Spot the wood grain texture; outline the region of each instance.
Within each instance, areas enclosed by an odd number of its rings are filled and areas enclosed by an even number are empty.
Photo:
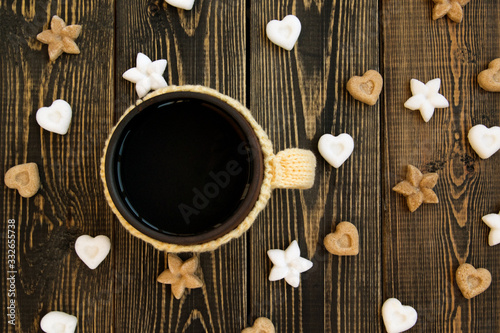
[[[192,11],[184,11],[168,5],[162,1],[143,2],[130,0],[121,2],[117,8],[116,45],[116,117],[120,116],[127,107],[137,99],[133,84],[121,78],[122,73],[135,65],[136,54],[141,51],[153,60],[164,58],[169,62],[164,76],[169,84],[200,84],[216,89],[244,103],[246,96],[245,86],[246,74],[245,36],[246,32],[245,21],[246,9],[244,0],[223,1],[197,0]],[[246,284],[247,254],[245,236],[224,246],[220,250],[200,255],[201,267],[198,273],[206,284],[203,288],[191,290],[179,301],[171,295],[170,286],[157,283],[156,278],[166,267],[166,254],[155,250],[145,243],[130,236],[122,227],[116,230],[117,240],[114,245],[117,270],[127,277],[123,292],[115,296],[115,329],[119,332],[141,331],[146,332],[235,332],[243,328],[246,322],[247,290]],[[187,259],[192,254],[184,254],[182,258]]]
[[[0,321],[3,332],[39,332],[40,318],[50,311],[58,310],[79,316],[79,329],[84,332],[110,332],[113,307],[113,254],[94,271],[83,264],[74,252],[74,241],[81,234],[112,236],[112,215],[105,202],[98,173],[101,153],[107,130],[112,122],[111,110],[113,98],[113,54],[107,45],[112,44],[114,35],[113,18],[114,2],[102,0],[61,2],[41,1],[4,1],[0,2],[0,48],[2,53],[0,65],[0,78],[1,108],[0,117],[1,174],[14,165],[27,162],[36,162],[40,170],[42,187],[36,196],[29,199],[21,198],[16,191],[3,187],[1,191],[1,224],[2,246],[0,264],[3,273],[0,284],[3,296],[0,301],[2,309],[7,307],[6,253],[7,219],[16,219],[17,253],[16,298],[17,315],[15,327],[7,324],[5,313],[1,317]],[[53,63],[49,62],[47,48],[36,40],[36,35],[47,27],[52,16],[57,14],[69,24],[81,24],[84,30],[76,41],[82,51],[80,55],[63,55]],[[68,100],[73,110],[73,118],[68,135],[61,136],[41,129],[36,122],[35,115],[38,108],[49,105],[57,98]]]
[[[276,150],[298,147],[312,150],[318,158],[315,187],[308,191],[276,190],[267,208],[250,230],[250,267],[260,267],[250,271],[250,322],[260,316],[270,317],[280,332],[380,332],[379,305],[381,301],[380,218],[379,104],[369,107],[353,99],[344,87],[351,75],[360,75],[370,69],[378,70],[378,4],[372,1],[297,1],[287,2],[269,0],[251,2],[250,108],[268,133]],[[271,248],[285,249],[294,238],[298,240],[303,256],[312,260],[314,265],[310,271],[303,273],[300,288],[294,289],[283,281],[269,282],[267,278],[272,265],[265,252]],[[330,254],[324,249],[323,239],[340,221],[350,221],[359,228],[361,248],[359,256],[341,258]],[[321,158],[317,150],[317,143],[320,136],[326,133],[337,135],[345,131],[354,137],[355,152],[340,169],[334,169]],[[266,23],[273,19],[280,19],[289,14],[295,14],[302,22],[302,32],[294,49],[290,52],[280,49],[265,37]]]
[[[500,95],[482,91],[476,81],[477,74],[488,66],[489,61],[500,56],[499,36],[500,3],[496,2],[476,0],[465,6],[463,23],[456,24],[445,18],[435,21],[431,20],[432,3],[428,1],[382,2],[383,42],[383,68],[385,80],[384,136],[383,189],[387,209],[383,217],[384,227],[383,265],[384,269],[384,298],[397,297],[404,303],[412,305],[418,311],[419,319],[413,331],[418,332],[500,332],[498,316],[500,309],[499,286],[499,249],[487,246],[488,227],[480,220],[482,216],[500,209],[498,200],[500,179],[498,171],[500,155],[495,155],[487,160],[481,160],[468,144],[467,133],[472,126],[481,123],[489,127],[499,123]],[[434,205],[424,205],[410,215],[403,198],[390,190],[404,175],[406,164],[412,164],[428,172],[436,172],[441,176],[435,189],[441,203]],[[411,95],[409,84],[411,77],[425,82],[438,77],[442,79],[441,93],[450,101],[450,108],[437,110],[428,123],[423,122],[418,111],[409,111],[402,106]],[[455,280],[455,270],[463,262],[489,269],[493,276],[492,286],[486,292],[469,301],[462,297]]]
[[[34,198],[26,199],[4,186],[0,192],[0,236],[1,308],[7,308],[7,219],[16,219],[16,327],[9,326],[5,314],[0,315],[0,332],[40,332],[39,321],[48,311],[61,310],[79,317],[78,332],[238,332],[262,315],[271,319],[279,332],[385,332],[379,312],[384,299],[396,297],[417,310],[419,318],[412,332],[500,332],[500,246],[487,246],[488,227],[480,220],[483,215],[500,211],[499,153],[482,161],[468,144],[467,132],[475,124],[500,125],[500,94],[483,91],[477,84],[477,74],[500,55],[500,2],[487,0],[472,0],[464,9],[464,21],[458,25],[445,18],[432,22],[432,1],[308,0],[196,0],[192,11],[179,10],[159,0],[88,0],[52,1],[0,0],[0,175],[16,163],[37,162],[41,172],[42,188]],[[249,232],[216,251],[200,254],[201,266],[198,273],[206,284],[178,300],[171,296],[170,287],[156,282],[157,277],[167,266],[166,254],[129,235],[114,218],[104,198],[98,170],[105,138],[125,109],[137,99],[133,84],[121,78],[122,73],[134,66],[137,52],[143,52],[154,60],[162,58],[169,60],[165,76],[169,84],[199,84],[214,88],[246,104],[272,140],[276,151],[294,147],[311,149],[318,158],[315,187],[308,191],[277,190]],[[406,164],[441,175],[435,190],[441,202],[436,205],[425,204],[412,214],[408,211],[404,198],[390,189],[404,177]],[[297,238],[303,255],[314,262],[313,268],[302,275],[301,287],[294,289],[283,281],[268,282],[271,264],[265,252],[272,248],[284,249]],[[70,24],[81,24],[84,30],[76,42],[83,52],[79,55],[63,55],[53,63],[48,62],[47,48],[35,39],[56,13]],[[409,111],[402,106],[411,95],[409,84],[411,77],[426,82],[439,76],[442,80],[441,92],[450,102],[450,108],[438,109],[427,124],[417,111]],[[73,119],[68,135],[60,136],[40,129],[35,119],[36,110],[58,98],[66,99],[73,107]],[[323,239],[340,221],[350,221],[359,228],[360,254],[354,257],[336,257],[324,250]],[[385,82],[380,101],[373,108],[354,100],[344,89],[349,78],[371,69],[379,70]],[[113,244],[110,255],[94,272],[86,267],[74,253],[74,241],[80,234],[109,235]],[[336,135],[346,132],[354,137],[355,151],[339,170],[331,167],[321,158],[316,148],[319,137],[326,132]],[[455,282],[455,270],[464,261],[490,270],[493,280],[490,289],[471,300],[464,299]],[[291,53],[272,44],[265,35],[266,23],[293,13],[302,21],[302,34]],[[193,254],[181,254],[185,260]]]

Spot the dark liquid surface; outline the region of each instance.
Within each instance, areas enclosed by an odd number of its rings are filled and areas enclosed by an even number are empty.
[[[118,148],[115,168],[120,191],[129,212],[150,228],[168,235],[183,236],[190,236],[202,233],[216,228],[236,211],[246,194],[252,171],[250,152],[244,135],[237,123],[215,106],[198,100],[190,99],[149,106],[133,118],[125,127]]]

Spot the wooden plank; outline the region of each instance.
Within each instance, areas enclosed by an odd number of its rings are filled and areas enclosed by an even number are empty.
[[[42,187],[35,197],[25,199],[4,186],[0,192],[2,249],[0,259],[0,266],[3,273],[0,285],[3,296],[0,301],[2,309],[6,310],[8,285],[6,278],[7,258],[7,219],[15,219],[16,235],[16,317],[15,326],[8,325],[4,310],[0,320],[4,332],[40,332],[39,321],[49,311],[57,310],[76,315],[79,319],[78,328],[79,332],[109,332],[112,326],[113,276],[113,253],[95,270],[90,270],[74,253],[74,241],[81,234],[112,236],[112,215],[106,204],[99,175],[100,157],[107,131],[112,123],[113,84],[113,1],[74,1],[68,2],[30,1],[3,1],[0,5],[1,38],[0,87],[1,99],[0,125],[1,174],[14,165],[27,162],[36,162],[40,168]],[[69,24],[81,24],[84,30],[76,41],[82,51],[80,55],[63,55],[53,63],[49,62],[47,48],[36,40],[36,35],[47,27],[52,16],[57,14]],[[35,119],[37,108],[50,105],[58,97],[68,101],[74,110],[69,133],[62,136],[40,129]]]
[[[370,107],[354,100],[344,88],[350,76],[361,74],[370,69],[378,70],[378,3],[373,1],[318,1],[314,0],[287,2],[269,0],[251,2],[250,106],[257,119],[268,133],[276,150],[298,147],[312,150],[318,158],[315,187],[308,191],[276,190],[268,206],[251,229],[250,246],[250,322],[260,316],[270,317],[279,332],[380,332],[379,308],[381,300],[381,272],[380,171],[379,150],[380,122],[379,118],[380,104]],[[298,240],[303,256],[312,260],[315,267],[302,275],[301,287],[294,289],[282,281],[269,283],[268,274],[272,266],[265,252],[271,248],[285,249],[294,238]],[[360,252],[358,256],[341,258],[330,254],[324,249],[323,239],[340,221],[350,221],[358,227],[360,234]],[[354,138],[355,149],[353,154],[340,169],[331,168],[319,155],[317,145],[319,137],[327,132],[336,135],[346,131]],[[302,32],[294,49],[290,53],[275,46],[265,36],[266,23],[273,19],[280,19],[289,14],[295,14],[302,22]]]
[[[217,1],[197,0],[192,11],[184,11],[168,5],[162,1],[149,2],[121,1],[117,8],[116,89],[117,102],[116,117],[120,116],[127,107],[137,99],[133,84],[122,79],[121,74],[135,65],[136,53],[142,52],[154,59],[167,59],[168,64],[165,76],[168,84],[201,84],[218,90],[245,103],[245,83],[246,76],[245,35],[245,20],[246,10],[244,1]],[[171,296],[170,287],[157,283],[156,278],[166,267],[166,254],[158,251],[145,243],[130,236],[122,227],[116,230],[117,240],[115,246],[117,270],[126,277],[123,292],[116,295],[115,314],[117,331],[208,332],[230,332],[242,329],[246,320],[246,238],[243,237],[224,246],[219,250],[201,255],[201,267],[205,287],[193,290],[179,301]],[[184,254],[182,258],[187,259],[192,254]]]
[[[435,21],[431,20],[432,2],[419,1],[393,2],[382,2],[385,93],[384,124],[385,132],[383,170],[383,189],[386,206],[384,220],[384,298],[395,297],[417,309],[419,318],[413,332],[499,332],[500,328],[498,317],[500,309],[499,287],[500,267],[499,249],[487,246],[488,227],[481,221],[481,216],[499,211],[500,177],[498,170],[500,155],[495,155],[487,160],[481,160],[468,144],[467,133],[472,126],[481,123],[489,127],[499,124],[500,95],[481,90],[476,81],[477,74],[488,66],[489,61],[500,56],[500,31],[496,23],[500,21],[500,3],[493,1],[471,1],[464,9],[463,23],[456,24],[445,18]],[[391,187],[403,178],[406,164],[412,164],[428,172],[436,171],[440,176],[436,189],[440,204],[424,205],[413,213],[409,213],[404,198],[391,191]],[[409,111],[402,106],[411,95],[409,84],[411,77],[425,82],[438,77],[442,79],[441,93],[450,101],[450,108],[438,109],[427,124],[423,121],[418,111]],[[458,265],[465,262],[489,269],[493,276],[492,286],[483,294],[469,301],[462,296],[456,284],[455,273]]]

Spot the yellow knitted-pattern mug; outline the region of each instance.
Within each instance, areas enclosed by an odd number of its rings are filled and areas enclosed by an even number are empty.
[[[274,155],[271,142],[265,132],[252,116],[250,111],[237,101],[212,89],[206,87],[186,85],[187,86],[170,86],[153,92],[127,109],[117,124],[112,130],[105,144],[104,153],[101,163],[101,178],[104,184],[104,191],[108,204],[123,226],[133,235],[147,242],[160,250],[174,253],[183,252],[200,252],[211,251],[241,235],[251,227],[259,212],[263,210],[270,198],[271,193],[273,188],[302,189],[310,189],[314,184],[316,161],[314,154],[310,150],[296,149],[287,149]],[[132,221],[124,217],[123,211],[118,208],[120,199],[113,195],[113,186],[110,182],[111,169],[109,156],[110,144],[120,123],[135,109],[148,100],[175,93],[182,93],[187,92],[216,99],[237,111],[251,127],[258,141],[262,155],[263,167],[263,173],[261,177],[261,186],[255,198],[255,202],[247,215],[243,217],[235,227],[216,238],[199,243],[191,244],[176,243],[171,241],[167,242],[148,235],[138,230],[136,221]]]

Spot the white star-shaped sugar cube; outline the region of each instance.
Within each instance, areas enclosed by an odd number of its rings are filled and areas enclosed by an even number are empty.
[[[492,246],[496,245],[500,243],[500,214],[489,214],[487,215],[482,217],[483,222],[489,227],[490,227],[489,240],[489,245]]]
[[[284,278],[287,283],[296,288],[300,285],[300,274],[308,270],[313,266],[312,262],[304,258],[300,257],[300,249],[296,240],[294,240],[286,250],[272,249],[266,252],[274,265],[270,272],[269,279],[271,281],[276,281]]]
[[[404,105],[407,108],[413,110],[420,110],[421,115],[425,122],[428,122],[433,115],[435,108],[444,108],[449,107],[449,103],[445,97],[438,93],[441,83],[441,79],[437,78],[430,81],[425,84],[418,80],[414,79],[410,80],[410,85],[413,96],[406,101]]]
[[[162,88],[169,86],[168,85],[163,76],[165,70],[167,65],[167,60],[162,59],[152,62],[149,57],[142,53],[137,53],[136,67],[130,69],[123,73],[122,77],[127,80],[136,84],[136,89],[137,93],[140,98],[144,97],[151,89],[156,90]]]

